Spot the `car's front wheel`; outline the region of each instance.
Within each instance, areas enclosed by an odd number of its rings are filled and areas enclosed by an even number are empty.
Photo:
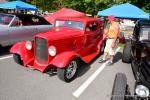
[[[23,61],[21,59],[20,55],[16,54],[13,54],[13,58],[16,63],[20,65],[23,65]]]
[[[111,100],[125,100],[126,91],[127,85],[127,79],[125,75],[126,74],[121,73],[117,73],[115,77],[115,79],[113,87]]]
[[[60,79],[66,82],[70,82],[74,79],[76,78],[79,66],[79,62],[77,58],[73,59],[67,66],[68,67],[62,68],[57,68],[57,74],[59,78]]]

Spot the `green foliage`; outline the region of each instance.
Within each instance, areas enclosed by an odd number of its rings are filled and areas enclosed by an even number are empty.
[[[150,0],[21,0],[23,1],[27,1],[29,3],[33,3],[31,4],[36,5],[36,7],[44,11],[47,11],[52,12],[58,10],[62,8],[70,8],[80,11],[90,14],[94,15],[97,14],[98,11],[103,10],[110,7],[114,5],[120,4],[128,2],[135,5],[140,8],[144,10],[146,12],[150,13]],[[7,0],[10,1],[15,1],[13,0]]]

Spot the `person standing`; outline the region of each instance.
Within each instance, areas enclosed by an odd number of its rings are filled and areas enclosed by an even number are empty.
[[[109,53],[110,57],[110,58],[106,65],[112,65],[113,63],[114,57],[114,53],[115,55],[114,49],[116,45],[117,38],[120,33],[120,29],[119,24],[116,20],[118,20],[112,15],[107,17],[108,21],[108,24],[104,30],[104,33],[103,38],[106,39],[106,45],[104,51],[104,53],[103,58],[98,62],[102,63],[106,61],[106,58]]]

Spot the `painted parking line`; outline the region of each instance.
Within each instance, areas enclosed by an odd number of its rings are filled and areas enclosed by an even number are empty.
[[[74,92],[71,94],[77,98],[81,95],[84,91],[92,82],[102,71],[106,66],[107,61],[106,63],[102,64],[103,65],[99,67],[87,80]],[[115,55],[120,49],[120,47],[118,47],[115,52]]]
[[[14,56],[12,54],[7,56],[1,57],[0,56],[0,60],[9,59],[7,58],[12,58]]]

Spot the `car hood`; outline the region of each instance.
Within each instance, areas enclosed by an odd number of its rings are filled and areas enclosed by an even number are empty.
[[[48,40],[54,40],[63,39],[71,37],[82,36],[83,35],[83,31],[71,28],[60,27],[58,28],[53,28],[46,32],[36,35],[36,37],[39,37],[44,38]]]

